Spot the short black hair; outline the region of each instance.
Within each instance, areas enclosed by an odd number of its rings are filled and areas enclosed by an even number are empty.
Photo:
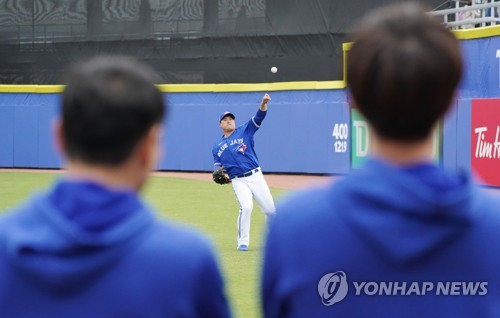
[[[462,74],[462,61],[459,43],[453,34],[437,21],[425,13],[427,9],[415,3],[402,3],[376,10],[364,18],[352,37],[353,44],[347,56],[347,84],[355,105],[366,118],[377,134],[382,137],[399,141],[421,141],[429,135],[433,127],[449,108]]]
[[[129,156],[140,139],[145,136],[151,127],[161,122],[165,115],[167,107],[161,93],[154,84],[158,79],[156,73],[149,67],[130,58],[113,56],[100,56],[77,64],[70,68],[66,77],[66,86],[62,96],[62,118],[63,134],[67,154],[70,159],[76,159],[93,164],[116,165],[124,162]]]

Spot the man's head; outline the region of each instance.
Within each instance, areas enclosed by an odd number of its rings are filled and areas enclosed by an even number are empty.
[[[155,127],[159,127],[167,110],[161,94],[154,84],[157,79],[155,74],[150,68],[131,59],[120,57],[99,57],[74,66],[67,75],[67,85],[62,95],[62,111],[60,129],[61,146],[70,161],[105,167],[118,167],[127,161],[144,141]]]
[[[420,141],[428,137],[439,118],[444,115],[450,106],[462,73],[462,63],[459,45],[453,34],[425,13],[422,7],[416,4],[406,3],[391,6],[374,11],[364,19],[354,33],[353,44],[348,54],[347,65],[347,83],[353,99],[353,104],[366,118],[376,134],[382,138],[397,141]]]
[[[227,112],[222,113],[219,118],[219,123],[221,128],[225,134],[229,134],[233,132],[235,129],[235,117],[231,112],[225,111]]]

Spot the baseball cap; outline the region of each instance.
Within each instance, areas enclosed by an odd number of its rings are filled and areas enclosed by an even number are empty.
[[[224,117],[228,116],[232,118],[234,121],[235,117],[234,114],[233,114],[230,112],[227,111],[225,112],[220,115],[219,122],[221,122]]]

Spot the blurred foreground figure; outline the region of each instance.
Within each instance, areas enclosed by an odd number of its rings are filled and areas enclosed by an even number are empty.
[[[433,130],[452,104],[462,72],[462,65],[459,44],[451,32],[425,14],[423,9],[416,4],[406,3],[378,9],[366,17],[356,30],[347,63],[347,80],[352,106],[364,115],[370,126],[373,147],[371,157],[362,168],[332,185],[292,196],[279,206],[268,237],[263,268],[262,298],[264,317],[500,317],[500,202],[488,197],[474,186],[468,175],[443,172],[433,161]]]
[[[202,236],[194,231],[156,219],[152,211],[138,195],[158,157],[163,118],[166,111],[162,95],[154,85],[155,74],[145,66],[127,58],[100,57],[76,66],[69,74],[67,86],[62,96],[61,120],[55,125],[55,138],[67,161],[68,172],[47,191],[36,195],[19,207],[0,217],[0,317],[228,317],[229,312],[223,289],[223,282],[210,246]]]

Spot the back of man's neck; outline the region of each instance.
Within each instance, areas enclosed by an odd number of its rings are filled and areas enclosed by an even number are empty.
[[[433,153],[434,145],[432,135],[424,140],[415,142],[392,141],[375,137],[372,140],[372,147],[370,151],[373,156],[390,162],[395,165],[406,166],[423,163],[431,163],[434,159]]]
[[[126,190],[137,192],[139,187],[139,182],[136,182],[134,176],[127,172],[127,169],[123,167],[110,167],[91,165],[83,163],[72,162],[67,164],[67,172],[66,177],[73,180],[78,180],[94,182],[102,185],[108,188]]]

